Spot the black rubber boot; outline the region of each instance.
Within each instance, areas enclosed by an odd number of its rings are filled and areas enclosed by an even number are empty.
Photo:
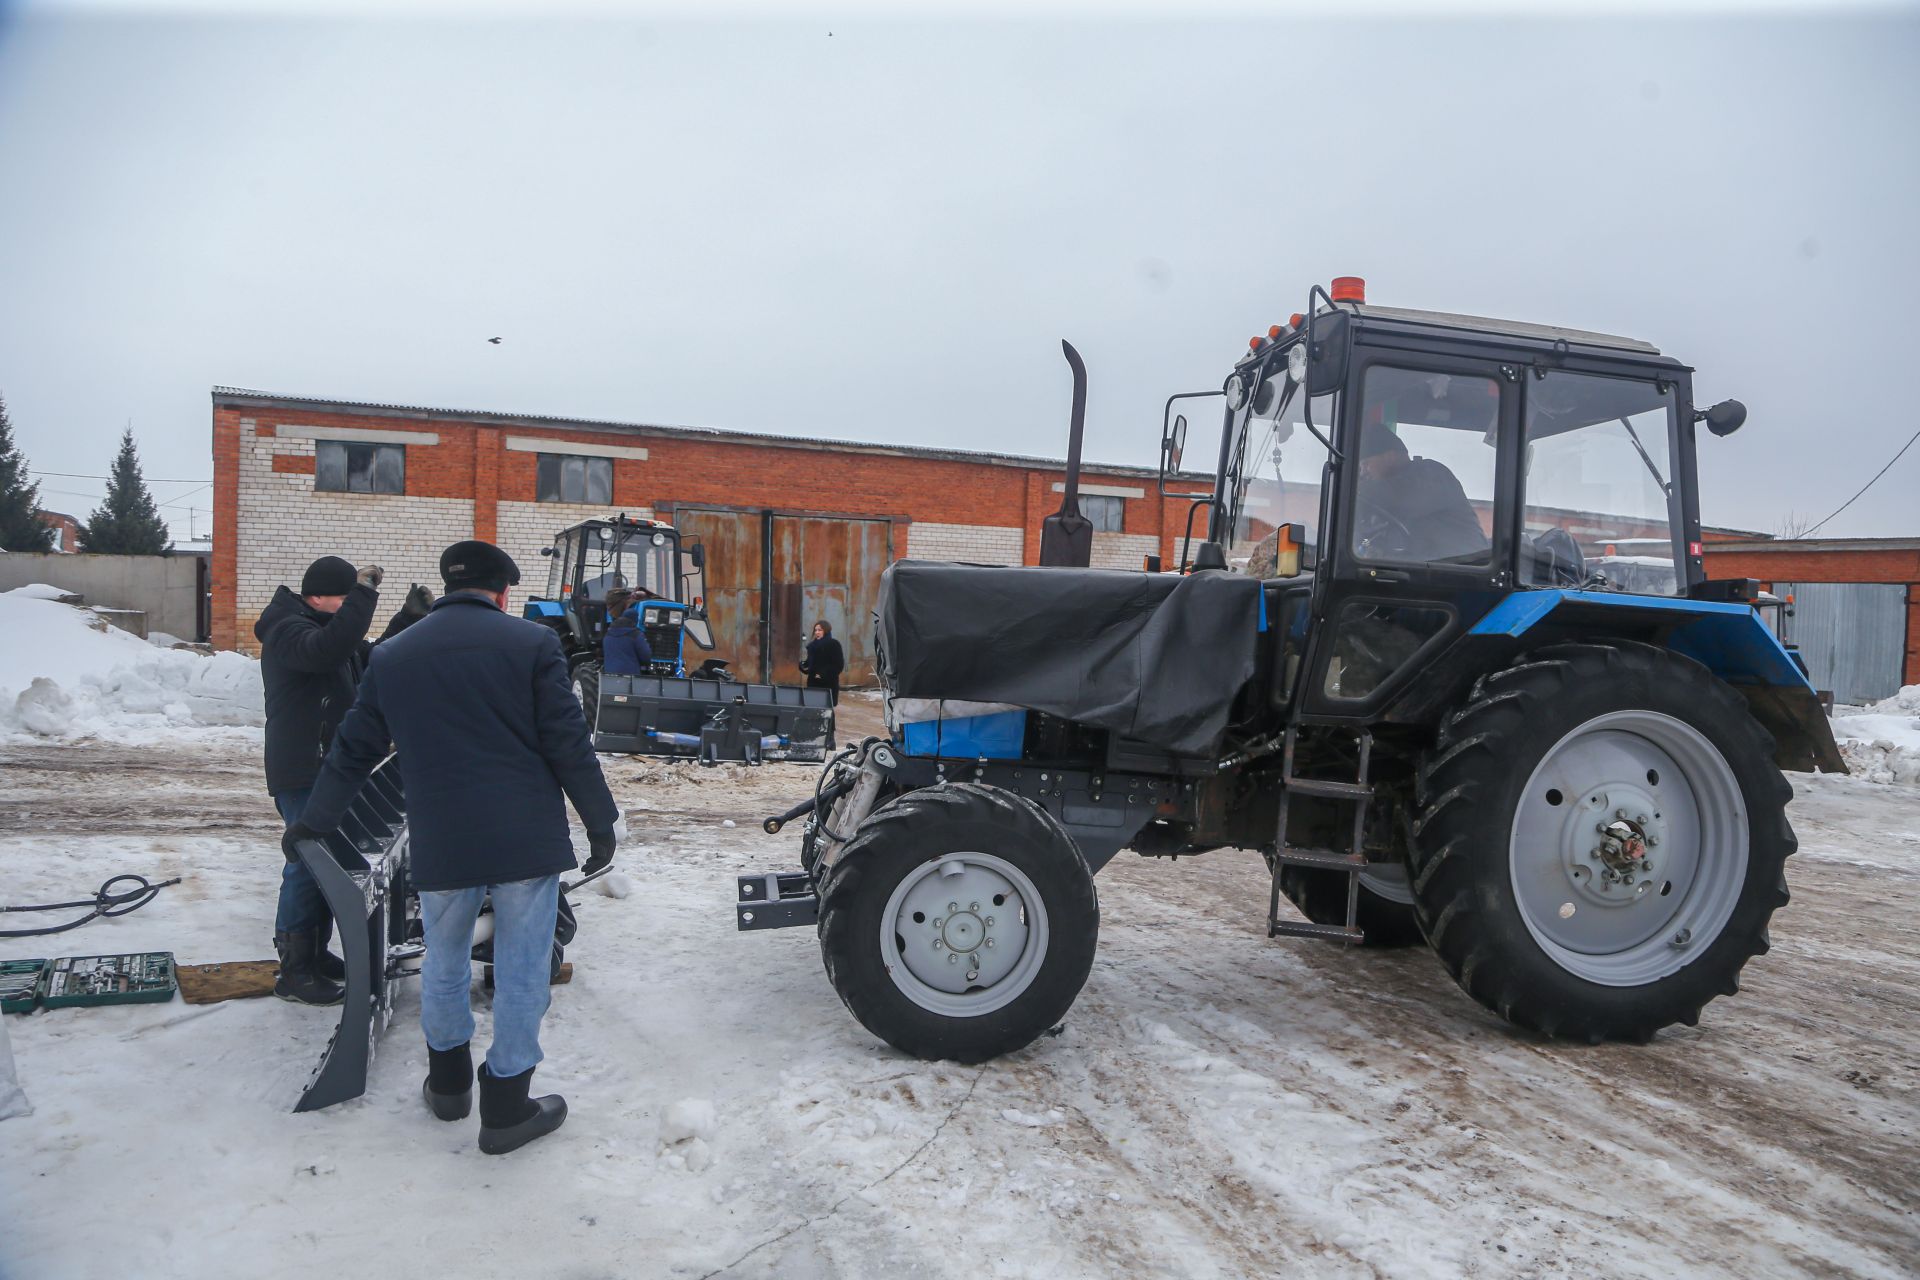
[[[505,1154],[559,1128],[567,1114],[566,1101],[558,1095],[528,1098],[533,1069],[505,1079],[494,1078],[483,1063],[478,1073],[481,1126],[478,1142],[480,1150],[487,1154]]]
[[[344,997],[344,987],[321,976],[315,971],[315,957],[319,950],[319,935],[314,931],[275,933],[275,943],[280,959],[280,968],[274,987],[274,994],[281,999],[316,1006],[330,1006],[340,1003]]]
[[[457,1121],[469,1116],[472,1110],[474,1073],[469,1045],[464,1044],[456,1048],[442,1051],[429,1048],[429,1073],[423,1084],[423,1098],[434,1115],[442,1121]]]
[[[333,933],[333,922],[330,915],[317,932],[317,951],[315,971],[322,978],[337,983],[343,983],[346,975],[344,962],[342,958],[331,953],[328,946]]]

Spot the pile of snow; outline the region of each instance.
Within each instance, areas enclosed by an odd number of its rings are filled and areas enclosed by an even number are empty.
[[[0,739],[66,740],[90,737],[124,743],[153,742],[209,727],[256,727],[264,724],[264,696],[257,662],[232,652],[205,656],[187,651],[159,648],[111,626],[91,610],[58,603],[67,592],[41,583],[0,593]]]
[[[1863,708],[1837,707],[1831,724],[1842,755],[1853,774],[1872,782],[1920,785],[1920,685],[1908,685],[1887,699]]]

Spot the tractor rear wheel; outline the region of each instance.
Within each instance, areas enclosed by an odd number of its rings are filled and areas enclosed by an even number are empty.
[[[819,936],[826,973],[847,1007],[869,1031],[902,1051],[924,1059],[977,1063],[1020,1049],[1060,1022],[1087,979],[1098,935],[1098,906],[1090,870],[1076,844],[1055,819],[1029,800],[999,788],[967,783],[913,790],[867,817],[820,884]]]
[[[1693,660],[1644,644],[1612,641],[1546,647],[1477,682],[1467,704],[1448,718],[1420,772],[1410,864],[1415,912],[1435,951],[1468,994],[1513,1023],[1556,1037],[1644,1041],[1675,1021],[1693,1025],[1710,999],[1738,991],[1738,974],[1749,959],[1768,950],[1767,921],[1789,898],[1782,867],[1797,845],[1783,810],[1793,791],[1772,762],[1773,744],[1737,693]]]
[[[1362,946],[1385,948],[1413,945],[1423,941],[1413,910],[1411,888],[1402,864],[1378,864],[1361,873],[1355,920],[1364,934]],[[1280,889],[1306,919],[1316,924],[1346,925],[1349,877],[1345,872],[1286,866],[1280,872]]]

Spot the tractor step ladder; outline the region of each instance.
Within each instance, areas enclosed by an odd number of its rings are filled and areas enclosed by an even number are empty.
[[[1285,734],[1282,781],[1272,872],[1268,937],[1289,936],[1358,943],[1365,937],[1357,922],[1359,875],[1367,866],[1363,841],[1368,810],[1375,791],[1369,779],[1372,733],[1363,730],[1358,733],[1358,780],[1351,782],[1295,777],[1296,726],[1290,726]],[[1323,871],[1343,872],[1348,876],[1346,922],[1344,926],[1282,919],[1279,914],[1282,868],[1291,866]],[[1291,797],[1297,794],[1353,803],[1354,811],[1350,848],[1348,852],[1292,846],[1287,839]]]

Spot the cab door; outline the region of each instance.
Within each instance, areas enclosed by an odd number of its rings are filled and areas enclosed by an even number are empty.
[[[1361,347],[1344,396],[1340,424],[1341,462],[1334,480],[1335,506],[1321,558],[1322,569],[1298,713],[1314,719],[1372,720],[1436,654],[1489,610],[1513,585],[1512,509],[1518,436],[1520,366],[1488,359]]]

